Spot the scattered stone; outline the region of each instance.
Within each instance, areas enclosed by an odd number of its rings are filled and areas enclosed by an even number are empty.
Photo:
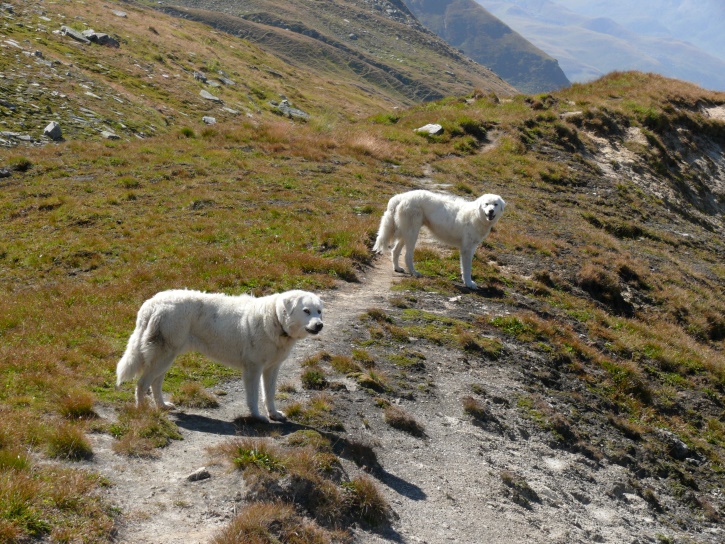
[[[107,34],[95,32],[94,30],[86,30],[81,33],[85,37],[93,43],[117,48],[120,47],[119,42]]]
[[[205,467],[201,467],[187,476],[186,475],[186,480],[192,482],[200,481],[205,479],[209,479],[211,476],[209,472]]]
[[[119,136],[113,132],[105,130],[101,132],[101,136],[106,139],[112,140],[116,140],[120,139],[120,136]]]
[[[201,90],[200,92],[200,96],[205,99],[217,102],[221,102],[222,100],[205,90]]]
[[[121,11],[117,10],[112,10],[113,15],[123,18],[127,18],[127,16],[126,12]]]
[[[12,174],[10,170],[4,168],[0,168],[0,178],[6,178],[11,176]]]
[[[354,33],[350,33],[352,34],[349,34],[348,38],[353,41],[358,39],[358,36]]]
[[[194,71],[193,75],[195,80],[202,81],[200,82],[206,83],[207,79],[205,75],[204,74],[200,72]]]
[[[68,36],[77,41],[84,44],[91,44],[90,40],[84,36],[81,32],[76,31],[73,29],[66,26],[61,26],[61,35]]]
[[[216,118],[209,116],[206,116],[202,117],[202,120],[205,124],[210,125],[216,124]]]
[[[59,124],[53,120],[45,127],[44,131],[44,135],[50,138],[55,141],[62,140],[62,131]]]
[[[658,436],[662,439],[666,446],[669,454],[676,459],[683,460],[690,456],[690,448],[673,433],[660,428],[657,432]]]
[[[268,103],[278,112],[290,118],[309,119],[310,115],[303,111],[297,108],[292,107],[286,98],[279,103],[272,101]]]
[[[236,82],[226,77],[222,76],[221,76],[217,79],[223,84],[229,86],[235,86]]]
[[[223,107],[222,110],[233,115],[237,115],[241,112],[238,110],[237,110],[227,107]]]
[[[415,132],[420,133],[434,135],[438,135],[443,133],[444,129],[440,124],[428,124],[415,130]]]

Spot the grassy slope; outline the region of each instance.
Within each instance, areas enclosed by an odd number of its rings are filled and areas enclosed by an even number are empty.
[[[708,182],[704,172],[685,169],[668,144],[683,126],[722,144],[722,127],[699,114],[698,102],[725,104],[725,96],[642,74],[619,74],[548,97],[450,99],[356,122],[350,109],[373,112],[382,106],[328,80],[297,81],[293,96],[283,80],[250,66],[264,65],[284,73],[289,69],[244,42],[222,37],[191,23],[159,17],[149,24],[110,19],[101,4],[86,3],[88,22],[116,25],[126,42],[121,49],[79,48],[53,35],[36,32],[37,17],[23,27],[6,23],[4,35],[22,44],[27,37],[49,58],[59,58],[75,76],[44,77],[34,104],[53,108],[53,89],[67,96],[66,108],[80,113],[90,99],[98,116],[113,119],[114,108],[123,108],[123,120],[136,115],[136,132],[157,132],[156,138],[101,141],[84,124],[62,144],[4,150],[0,166],[14,173],[0,185],[0,279],[0,339],[0,535],[5,539],[50,533],[57,539],[83,536],[89,541],[106,541],[112,529],[112,511],[93,497],[101,482],[63,469],[64,490],[48,484],[54,469],[34,457],[84,458],[82,429],[109,430],[91,417],[93,401],[120,405],[131,398],[131,388],[113,389],[114,371],[141,301],[162,288],[185,287],[212,291],[264,293],[294,287],[329,289],[337,280],[354,281],[356,268],[369,259],[369,246],[387,195],[412,186],[429,163],[437,180],[452,183],[461,194],[499,192],[510,204],[505,223],[479,253],[473,274],[493,293],[500,293],[518,310],[507,320],[473,320],[473,331],[494,329],[546,355],[552,366],[544,371],[583,381],[602,420],[639,437],[635,454],[597,440],[597,429],[589,416],[572,417],[563,427],[595,445],[592,455],[633,456],[641,466],[671,479],[684,500],[722,484],[723,430],[723,265],[722,216],[680,202],[679,213],[667,215],[668,204],[624,179],[615,184],[602,177],[591,159],[594,150],[586,130],[617,140],[625,123],[644,128],[653,145],[636,149],[640,167],[675,187]],[[217,91],[253,115],[233,118],[197,99],[199,88],[187,71],[209,61],[233,74],[244,74],[244,92],[227,88]],[[192,379],[209,385],[229,374],[190,355],[170,373],[171,390]],[[307,125],[295,125],[266,111],[261,95],[284,92],[314,115]],[[449,292],[457,261],[427,256],[424,271],[433,277],[405,284],[412,288]],[[2,49],[3,90],[25,87],[20,75],[34,69],[11,47]],[[656,428],[668,429],[685,441],[702,461],[694,466],[670,458]],[[18,110],[26,114],[25,129],[41,117],[12,94],[3,96],[22,105],[6,113],[5,123],[16,123]],[[411,130],[427,122],[442,122],[446,135],[426,139]],[[479,154],[480,137],[493,127],[502,134],[495,149]],[[107,87],[126,100],[122,103],[87,97],[80,75],[99,97]],[[208,127],[197,120],[208,112],[227,122]],[[551,389],[582,413],[582,399]],[[533,402],[521,406],[546,421],[547,415]],[[571,123],[559,120],[558,112],[581,110]],[[164,67],[172,74],[169,79],[156,77]],[[187,68],[175,77],[171,65]],[[76,7],[69,3],[57,5],[59,11]]]

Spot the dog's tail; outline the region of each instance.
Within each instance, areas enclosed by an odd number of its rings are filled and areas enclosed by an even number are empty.
[[[397,200],[394,198],[389,201],[388,206],[382,217],[373,251],[377,253],[383,253],[392,243],[396,229],[395,218],[395,210],[397,206]]]
[[[117,364],[116,372],[117,376],[116,384],[119,386],[126,381],[133,380],[141,371],[145,362],[143,346],[152,342],[154,338],[159,336],[158,330],[159,324],[158,318],[153,313],[148,306],[144,305],[139,312],[137,319],[136,326],[129,340],[124,354]]]

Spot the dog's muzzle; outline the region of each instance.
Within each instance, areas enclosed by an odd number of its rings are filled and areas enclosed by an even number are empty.
[[[313,324],[312,324],[304,329],[311,334],[318,334],[323,328],[323,323],[321,322],[317,322]]]
[[[494,219],[495,215],[495,210],[492,210],[488,212],[487,217],[488,215],[488,220],[491,221]]]

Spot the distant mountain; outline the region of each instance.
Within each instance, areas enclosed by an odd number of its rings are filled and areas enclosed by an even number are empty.
[[[721,0],[641,0],[634,2],[627,0],[555,0],[561,5],[577,13],[591,17],[610,17],[631,30],[641,35],[664,38],[672,38],[691,43],[712,55],[725,61],[725,2]]]
[[[579,8],[587,3],[568,0],[475,0],[481,5],[536,45],[558,59],[561,66],[569,79],[577,82],[588,81],[615,70],[635,70],[658,73],[670,77],[696,83],[703,87],[714,90],[725,90],[725,61],[688,42],[680,40],[674,32],[669,32],[662,22],[668,19],[659,13],[671,13],[669,21],[676,17],[678,7],[695,4],[681,0],[660,1],[644,0],[638,8],[624,0],[605,3],[591,2],[587,9],[592,13],[593,5],[605,6],[603,11],[608,17],[593,17],[570,10],[567,6]],[[703,35],[709,32],[722,40],[722,1],[710,11],[711,18]],[[635,14],[658,13],[656,19],[650,16],[647,24],[638,23]],[[614,18],[631,7],[631,13],[624,24]],[[715,5],[715,0],[706,3]],[[717,25],[719,35],[714,29]]]
[[[460,49],[477,62],[489,67],[507,81],[521,91],[529,93],[546,92],[568,86],[570,82],[554,58],[535,46],[472,0],[404,0],[406,5],[423,24],[452,45]]]
[[[387,99],[391,105],[408,105],[452,96],[469,94],[475,89],[506,95],[516,94],[516,89],[488,68],[476,63],[427,29],[412,15],[402,0],[340,0],[321,2],[311,2],[304,0],[171,0],[164,2],[145,0],[141,3],[175,16],[206,23],[221,31],[244,39],[283,60],[291,66],[310,71],[320,76],[346,82],[359,87],[374,97]]]

